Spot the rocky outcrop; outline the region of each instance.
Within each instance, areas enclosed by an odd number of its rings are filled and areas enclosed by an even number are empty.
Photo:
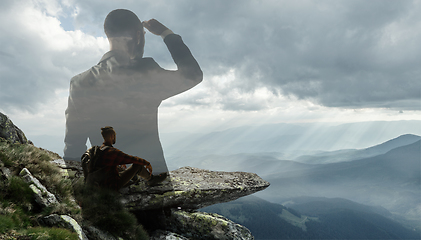
[[[183,167],[170,173],[170,178],[157,187],[149,187],[143,182],[129,186],[121,191],[123,200],[127,208],[134,211],[139,210],[146,210],[162,208],[199,209],[213,204],[231,201],[239,198],[262,190],[268,187],[269,183],[253,173],[239,172],[223,172],[211,171],[190,167]]]
[[[211,240],[215,239],[222,240],[250,240],[254,239],[250,231],[245,227],[235,223],[228,219],[216,214],[200,212],[189,212],[178,210],[173,210],[170,218],[166,218],[168,229],[173,232],[182,234],[189,239],[196,239]]]
[[[169,173],[169,178],[158,186],[150,187],[143,181],[133,184],[121,190],[121,201],[137,218],[148,231],[152,240],[165,239],[179,239],[183,240],[196,239],[232,239],[245,240],[254,239],[252,235],[248,229],[225,218],[220,215],[200,212],[196,210],[213,204],[227,202],[267,188],[269,184],[254,173],[236,172],[225,172],[211,171],[190,167],[183,167]],[[77,222],[71,217],[67,215],[52,214],[37,219],[39,224],[52,227],[65,228],[77,233],[79,239],[109,240],[124,239],[108,233],[82,221]],[[50,192],[25,168],[14,173],[0,163],[0,178],[7,179],[17,173],[24,181],[28,183],[34,194],[36,201],[41,208],[49,208],[58,204],[63,204]],[[69,178],[69,171],[76,172],[74,181],[80,183],[81,171],[80,162],[68,164],[61,159],[57,159],[50,162],[60,167],[63,178]],[[140,220],[143,216],[147,216],[146,221],[152,222],[152,228],[147,228],[146,224]]]
[[[79,224],[72,218],[66,215],[61,215],[53,214],[39,219],[39,222],[46,226],[55,227],[59,227],[68,229],[77,233],[79,238],[79,239],[84,240],[88,240],[88,239]]]
[[[150,239],[154,240],[163,239],[179,239],[183,240],[196,239],[203,239],[250,240],[254,238],[248,229],[217,214],[199,212],[194,210],[217,203],[227,202],[264,189],[270,184],[253,173],[235,172],[218,172],[189,167],[183,167],[170,173],[170,179],[155,187],[149,187],[142,182],[130,186],[122,190],[122,202],[135,213],[165,208],[168,213],[154,216],[164,223],[159,228],[152,231]],[[65,215],[52,214],[38,219],[39,223],[45,226],[65,228],[77,233],[80,240],[95,239],[101,240],[110,239],[123,239],[109,234],[90,225],[82,226],[69,216]],[[30,186],[33,191],[37,203],[44,209],[58,203],[57,198],[44,187],[27,169],[23,168],[19,174]],[[69,169],[67,165],[61,160],[51,161],[64,169]],[[6,167],[0,167],[2,175],[7,178],[11,173]],[[79,171],[77,164],[70,168]],[[68,177],[67,173],[62,176]]]
[[[13,123],[7,116],[1,113],[0,114],[0,137],[5,139],[13,143],[20,143],[25,144],[28,142],[26,137],[24,133],[16,126]]]
[[[269,183],[265,181],[255,174],[242,172],[218,172],[189,167],[184,167],[170,172],[170,178],[158,186],[149,187],[142,181],[121,190],[122,201],[128,209],[131,209],[136,216],[145,212],[149,212],[147,221],[156,222],[158,227],[150,230],[150,239],[154,240],[163,239],[179,239],[183,240],[196,239],[203,239],[250,240],[254,238],[248,229],[217,214],[199,212],[195,210],[210,205],[230,201],[261,190],[269,186]],[[91,225],[85,225],[66,215],[51,214],[37,219],[41,225],[53,227],[65,228],[77,233],[80,239],[108,240],[123,239],[112,235]],[[59,203],[56,197],[43,186],[27,169],[23,168],[18,175],[28,183],[34,194],[36,201],[41,208],[47,208]],[[69,177],[67,170],[81,171],[77,163],[70,167],[61,160],[55,160],[51,162],[62,168],[63,177]],[[1,166],[0,170],[1,176],[9,179],[12,173],[8,168]],[[160,214],[155,214],[157,209],[165,210]]]
[[[30,188],[33,192],[35,197],[35,201],[43,208],[47,207],[51,207],[53,205],[58,204],[58,202],[54,194],[50,193],[39,181],[38,179],[33,176],[32,175],[27,168],[23,168],[20,173],[19,175],[21,176],[23,180],[28,183]]]
[[[158,230],[154,232],[153,235],[150,236],[150,240],[189,240],[189,239],[183,236],[172,232],[162,230]]]
[[[121,190],[122,196],[122,201],[128,209],[135,212],[152,210],[161,208],[166,209],[171,209],[169,214],[159,216],[165,222],[161,227],[162,229],[152,235],[150,239],[209,239],[244,240],[254,239],[252,235],[248,229],[225,218],[219,215],[194,211],[206,206],[231,201],[267,188],[270,184],[262,179],[254,173],[238,172],[222,172],[205,170],[191,167],[183,167],[169,173],[170,177],[159,186],[149,187],[142,181],[138,183]],[[150,220],[150,215],[146,218]]]
[[[127,208],[135,213],[152,211],[153,213],[144,218],[148,221],[155,221],[159,222],[160,227],[151,233],[150,239],[154,240],[163,239],[254,239],[252,235],[248,229],[225,218],[219,215],[194,211],[206,206],[231,201],[267,188],[270,184],[262,179],[257,175],[253,173],[239,172],[222,172],[205,170],[191,167],[183,167],[169,173],[169,178],[157,186],[149,187],[144,180],[125,188],[120,191],[123,202]],[[72,170],[77,172],[81,172],[80,162],[68,161],[64,164],[62,160],[54,160],[56,164],[64,169]],[[87,228],[88,236],[96,235],[95,239],[112,239],[92,228]],[[170,209],[170,214],[155,214],[155,209]],[[160,220],[154,220],[150,217],[160,218]]]
[[[190,167],[184,167],[169,173],[169,178],[157,186],[149,187],[143,180],[121,190],[121,202],[113,195],[123,210],[130,210],[137,218],[142,223],[139,216],[149,216],[143,220],[152,222],[152,228],[147,229],[152,240],[165,239],[180,239],[184,240],[193,239],[234,239],[243,240],[254,239],[248,229],[219,215],[200,212],[195,210],[214,204],[231,201],[267,188],[269,184],[254,173],[236,172],[223,172],[211,171]],[[35,196],[35,200],[41,211],[46,213],[55,206],[71,205],[70,201],[76,203],[74,198],[64,201],[63,196],[53,194],[36,178],[43,179],[38,171],[36,177],[22,164],[12,164],[14,169],[10,170],[0,159],[0,180],[4,181],[13,179],[17,175],[27,183]],[[36,221],[41,225],[68,229],[76,233],[81,240],[92,239],[96,240],[115,239],[122,239],[121,237],[110,234],[93,226],[87,219],[83,220],[84,215],[71,215],[75,212],[80,212],[80,206],[75,203],[76,207],[59,214],[51,214],[47,216],[39,216]],[[13,124],[8,117],[0,113],[0,137],[6,139],[9,145],[18,146],[10,143],[20,143],[24,144],[28,142],[23,132]],[[81,182],[82,172],[79,162],[66,162],[62,159],[56,159],[46,164],[55,164],[61,168],[61,172],[55,173],[59,180],[69,180],[76,184]],[[50,190],[55,189],[51,182],[42,181]],[[45,152],[49,151],[40,149]],[[138,227],[137,223],[133,223]]]

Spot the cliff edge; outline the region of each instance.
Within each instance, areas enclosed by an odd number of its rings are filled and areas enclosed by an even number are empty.
[[[26,236],[51,236],[45,239],[212,239],[254,239],[248,229],[222,216],[215,214],[199,212],[198,209],[218,203],[228,202],[265,189],[270,185],[254,173],[212,171],[189,167],[184,167],[170,172],[168,179],[157,186],[151,187],[141,180],[121,189],[119,193],[99,193],[89,190],[80,190],[83,186],[83,176],[80,162],[66,162],[56,154],[29,144],[24,134],[6,117],[1,114],[1,132],[6,133],[0,136],[0,190],[3,194],[0,199],[3,203],[0,207],[0,217],[3,224],[0,228],[0,239],[11,239]],[[108,222],[121,218],[121,226],[115,224],[107,226]],[[98,206],[86,200],[87,196],[92,196],[91,201],[96,201]],[[114,211],[112,216],[106,213]],[[85,196],[80,197],[81,191]],[[101,202],[103,209],[99,207]]]

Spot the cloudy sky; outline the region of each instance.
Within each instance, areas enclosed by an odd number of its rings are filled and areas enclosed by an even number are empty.
[[[6,114],[31,138],[41,135],[64,136],[65,123],[64,112],[67,106],[68,89],[70,78],[96,64],[109,47],[102,26],[106,15],[113,9],[124,8],[132,10],[143,20],[155,18],[183,37],[204,72],[204,81],[192,90],[165,101],[160,108],[160,127],[162,131],[206,131],[244,125],[285,122],[349,122],[383,120],[421,120],[421,14],[421,1],[399,0],[324,0],[316,1],[294,0],[214,0],[210,1],[184,0],[169,1],[151,0],[88,0],[1,0],[0,5],[0,72],[0,112]],[[153,57],[162,67],[172,70],[175,66],[161,38],[147,32],[146,39],[145,56]]]

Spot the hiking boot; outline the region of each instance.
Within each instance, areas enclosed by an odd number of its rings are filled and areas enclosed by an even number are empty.
[[[147,184],[150,186],[155,186],[162,182],[167,178],[168,174],[169,173],[162,173],[158,175],[152,175],[151,179],[147,181]]]

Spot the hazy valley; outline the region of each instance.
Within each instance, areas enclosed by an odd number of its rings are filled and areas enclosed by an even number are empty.
[[[419,236],[421,217],[421,193],[420,189],[421,177],[420,169],[421,137],[408,130],[397,135],[373,144],[368,143],[385,135],[383,126],[374,125],[370,130],[356,138],[372,135],[363,149],[351,137],[353,131],[344,131],[348,125],[322,129],[330,134],[325,137],[315,130],[312,134],[300,133],[300,127],[279,129],[270,131],[268,125],[251,133],[239,128],[205,135],[195,135],[191,141],[177,139],[166,151],[169,167],[174,168],[180,165],[186,165],[213,170],[254,172],[272,184],[269,188],[255,195],[261,199],[252,201],[254,206],[263,204],[261,201],[270,201],[264,204],[267,211],[275,212],[276,221],[267,214],[259,217],[258,211],[250,212],[250,200],[237,200],[234,211],[230,202],[219,208],[215,207],[211,210],[233,218],[250,228],[252,232],[258,218],[266,224],[277,222],[277,226],[283,225],[294,238],[315,238],[325,236],[320,231],[338,228],[335,224],[347,224],[353,233],[340,232],[338,236],[360,238],[368,237],[372,232],[376,238],[389,239],[405,239]],[[362,221],[368,230],[367,235],[355,235]],[[260,230],[255,229],[253,234],[259,239]],[[387,235],[380,235],[385,228],[390,230]],[[307,149],[304,136],[310,136]],[[261,235],[261,239],[275,237],[271,235]],[[278,210],[289,207],[291,212]],[[348,147],[340,150],[338,146]],[[270,144],[265,148],[261,147],[266,144]],[[340,143],[348,137],[345,143]]]

